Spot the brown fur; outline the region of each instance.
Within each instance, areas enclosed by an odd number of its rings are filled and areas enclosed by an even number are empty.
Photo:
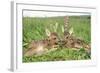
[[[90,52],[91,50],[91,49],[90,45],[85,42],[84,41],[84,40],[77,38],[73,37],[75,36],[70,35],[66,35],[65,37],[64,35],[64,46],[68,48],[74,48],[78,49],[83,48],[87,51]]]
[[[35,41],[33,40],[29,45],[28,49],[25,53],[24,56],[31,56],[35,54],[38,55],[40,55],[46,52],[47,50],[48,52],[48,48],[53,48],[57,47],[58,39],[58,35],[55,33],[51,33],[49,37],[48,35],[48,38],[44,40]]]

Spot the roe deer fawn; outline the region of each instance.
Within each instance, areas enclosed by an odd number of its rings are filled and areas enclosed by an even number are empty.
[[[70,28],[69,30],[70,25],[69,27],[69,17],[67,15],[64,19],[64,28],[62,25],[62,31],[64,34],[63,41],[62,39],[63,43],[63,46],[67,48],[74,48],[78,49],[83,48],[88,52],[90,53],[91,52],[91,48],[90,44],[87,44],[84,40],[77,38],[74,36],[73,35],[73,28]]]
[[[69,32],[69,33],[64,35],[64,41],[63,39],[64,43],[64,46],[68,48],[74,48],[78,49],[83,48],[88,52],[90,53],[91,49],[91,48],[90,44],[88,44],[83,40],[72,35],[73,34]]]
[[[36,41],[32,41],[29,45],[28,49],[25,53],[24,56],[29,56],[36,55],[40,55],[46,53],[48,50],[48,48],[52,49],[50,48],[56,48],[58,43],[58,36],[56,32],[52,32],[52,33],[47,29],[46,28],[46,33],[48,37],[47,38],[47,39]]]

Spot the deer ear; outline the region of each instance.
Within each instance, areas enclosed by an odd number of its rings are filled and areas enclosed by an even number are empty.
[[[57,32],[58,24],[56,21],[54,28],[54,32]]]
[[[61,27],[62,33],[64,33],[64,27],[63,26]]]
[[[70,35],[72,35],[74,31],[72,26],[69,30]]]
[[[47,36],[50,36],[50,32],[47,28],[45,31]]]

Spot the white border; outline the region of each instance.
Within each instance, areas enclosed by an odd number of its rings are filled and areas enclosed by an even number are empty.
[[[25,3],[12,2],[13,5],[12,12],[13,17],[11,18],[13,19],[12,21],[13,29],[12,27],[13,31],[12,29],[13,33],[12,32],[13,36],[12,34],[13,39],[12,37],[13,41],[12,42],[14,43],[12,47],[12,64],[11,69],[14,71],[27,70],[31,70],[38,69],[36,70],[51,69],[60,68],[73,67],[88,66],[92,66],[96,65],[97,58],[96,57],[96,46],[94,45],[96,45],[95,41],[96,35],[95,31],[96,33],[96,25],[97,27],[96,20],[96,9],[93,7],[83,7],[67,6],[58,6],[52,5],[54,6],[50,5],[43,5],[37,4],[39,5],[35,4],[26,3],[24,4]],[[91,51],[92,49],[91,56],[91,60],[86,60],[70,61],[64,61],[48,62],[44,62],[28,63],[22,63],[22,11],[23,9],[36,10],[48,10],[49,12],[49,10],[53,11],[51,10],[58,11],[62,11],[77,12],[90,13],[91,15],[91,30],[92,34],[91,32],[92,36],[91,34],[92,47],[91,45],[92,48]]]

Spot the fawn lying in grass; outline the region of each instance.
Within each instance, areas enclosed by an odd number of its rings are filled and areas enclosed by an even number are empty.
[[[29,56],[36,55],[40,55],[45,53],[48,52],[48,48],[51,48],[49,49],[53,48],[53,49],[57,47],[58,41],[58,36],[56,32],[52,32],[52,33],[47,29],[46,28],[46,33],[48,37],[47,38],[47,39],[36,41],[33,40],[29,45],[28,49],[25,53],[24,56]]]
[[[67,48],[74,48],[78,49],[83,48],[88,52],[90,53],[91,52],[91,48],[89,43],[88,45],[85,41],[74,36],[73,35],[73,27],[70,28],[69,21],[69,16],[65,16],[64,21],[64,28],[62,25],[62,31],[64,34],[64,36],[62,40],[62,46],[66,47]]]
[[[72,29],[70,33],[70,29],[69,32],[64,32],[64,34],[63,43],[64,47],[69,48],[73,48],[79,50],[77,49],[84,48],[84,50],[86,50],[89,54],[91,51],[91,49],[90,44],[88,44],[83,40],[74,36],[73,35],[73,31]]]

